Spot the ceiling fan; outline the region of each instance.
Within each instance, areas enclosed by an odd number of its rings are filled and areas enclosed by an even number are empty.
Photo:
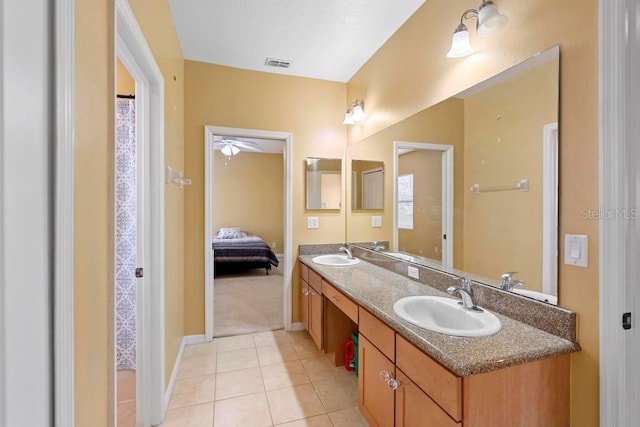
[[[237,154],[241,151],[263,152],[264,150],[255,143],[250,141],[243,141],[232,139],[228,139],[226,138],[214,143],[214,149],[218,149],[227,156],[233,156]]]

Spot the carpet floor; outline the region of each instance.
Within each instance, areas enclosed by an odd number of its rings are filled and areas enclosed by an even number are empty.
[[[264,269],[250,270],[244,273],[218,276],[214,281],[214,336],[218,337],[245,334],[280,329],[284,328],[283,319],[283,295],[284,277],[281,269],[283,265],[281,261],[279,268],[273,268],[267,276]]]

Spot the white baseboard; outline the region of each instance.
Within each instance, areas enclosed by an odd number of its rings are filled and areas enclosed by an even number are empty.
[[[205,343],[206,342],[204,333],[199,335],[192,335],[184,336],[183,339],[183,345],[189,345]]]
[[[177,376],[184,351],[185,346],[190,345],[204,343],[205,339],[204,334],[200,335],[194,335],[184,336],[181,343],[174,365],[171,376],[165,395],[165,417],[166,415],[166,411],[169,406],[169,402],[171,398]]]
[[[305,330],[304,324],[301,322],[293,322],[291,325],[291,331],[301,331]]]

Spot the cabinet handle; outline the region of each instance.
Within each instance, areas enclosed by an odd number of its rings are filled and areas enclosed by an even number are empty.
[[[380,372],[380,376],[383,380],[388,382],[388,381],[393,379],[393,375],[392,373],[388,371],[383,370]]]
[[[396,390],[401,384],[402,383],[398,380],[394,379],[389,379],[387,382],[388,385],[391,390]]]
[[[302,291],[303,295],[307,296],[308,294],[309,296],[309,290],[307,288],[303,288]]]
[[[338,302],[338,300],[339,300],[337,296],[333,295],[335,296],[330,297],[335,301]]]

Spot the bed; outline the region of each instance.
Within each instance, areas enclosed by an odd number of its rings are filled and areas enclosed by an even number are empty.
[[[277,267],[279,262],[276,256],[267,243],[261,237],[254,235],[249,235],[236,228],[232,229],[221,229],[218,233],[213,242],[214,256],[214,275],[229,273],[235,273],[250,269],[259,269],[264,268],[268,274],[272,267]]]

